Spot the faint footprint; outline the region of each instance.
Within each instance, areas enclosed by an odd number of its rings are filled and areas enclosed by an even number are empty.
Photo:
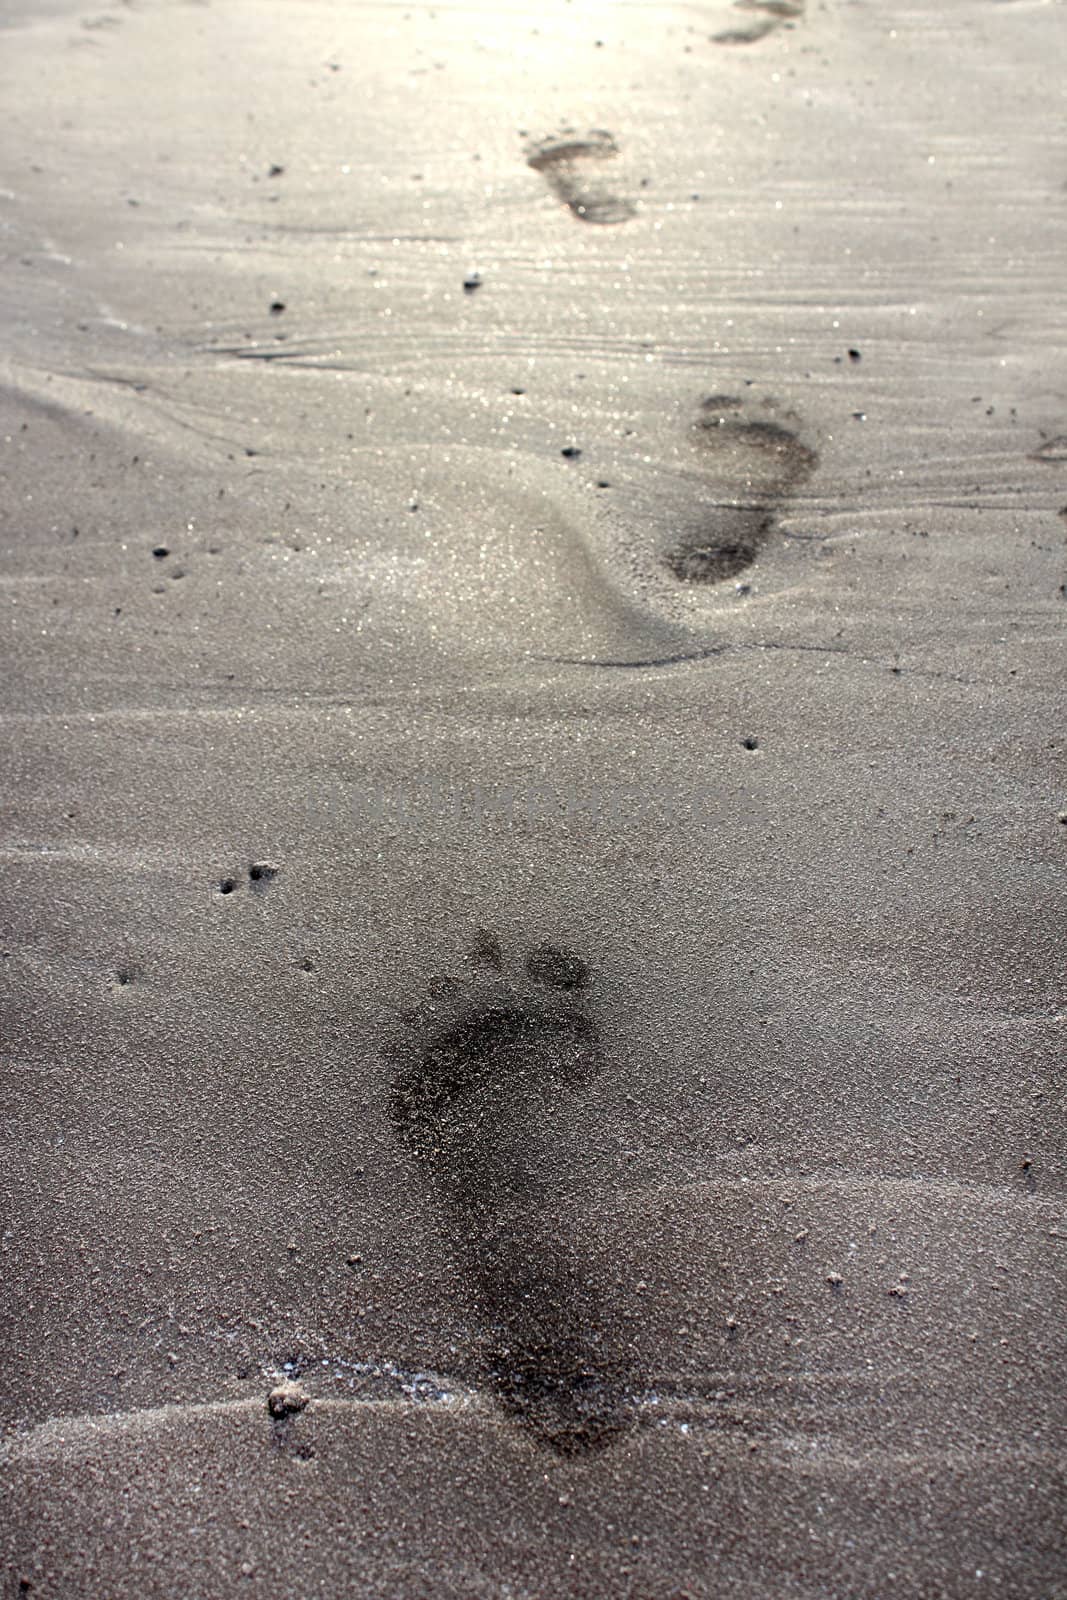
[[[528,166],[543,174],[558,197],[578,219],[591,224],[610,225],[625,222],[636,214],[636,205],[600,182],[602,165],[617,156],[620,150],[613,136],[604,130],[593,130],[580,136],[569,130],[563,134],[528,146],[526,154]]]
[[[753,20],[747,25],[725,30],[712,36],[715,43],[728,45],[754,43],[782,26],[789,26],[804,15],[805,0],[735,0],[735,10],[753,14]]]
[[[449,984],[453,996],[447,1017],[428,1026],[416,1015],[411,1042],[402,1050],[390,1104],[397,1132],[426,1173],[448,1217],[451,1238],[471,1284],[481,1327],[480,1362],[484,1379],[508,1414],[537,1440],[568,1456],[609,1443],[628,1423],[634,1377],[604,1322],[602,1293],[573,1228],[559,1220],[560,1190],[575,1180],[577,1142],[558,1135],[560,1119],[598,1076],[604,1059],[587,1003],[592,978],[583,958],[547,945],[529,955],[522,980],[506,978],[498,939],[482,932],[470,956],[479,971],[473,985]]]
[[[672,530],[672,542],[662,558],[675,577],[686,583],[712,584],[728,579],[752,564],[773,526],[777,506],[808,478],[817,464],[817,455],[797,436],[798,419],[768,399],[755,409],[733,395],[714,395],[703,401],[693,440],[704,457],[715,498],[695,497],[688,527]]]
[[[1059,463],[1067,460],[1067,435],[1047,439],[1030,453],[1030,459],[1037,461]]]

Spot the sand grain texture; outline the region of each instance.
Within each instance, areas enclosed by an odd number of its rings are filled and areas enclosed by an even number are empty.
[[[1032,0],[409,7],[284,0],[78,5],[0,5],[3,368],[0,372],[3,1129],[0,1280],[5,1361],[0,1507],[5,1596],[516,1596],[1050,1600],[1065,1593],[1063,899],[1067,167],[1062,156],[1064,6]],[[290,1382],[309,1403],[267,1405]]]

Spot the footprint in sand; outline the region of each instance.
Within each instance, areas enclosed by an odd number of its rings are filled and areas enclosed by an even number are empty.
[[[610,225],[625,222],[636,214],[636,206],[604,181],[604,169],[620,152],[613,135],[603,130],[596,130],[580,135],[569,130],[560,135],[528,146],[526,153],[527,165],[544,176],[557,196],[580,221],[597,225]]]
[[[746,24],[724,30],[712,36],[714,43],[729,45],[754,43],[781,27],[790,26],[804,15],[805,0],[736,0],[734,9],[740,12],[751,14],[752,20]]]
[[[584,1453],[610,1442],[628,1423],[635,1377],[605,1326],[595,1270],[582,1257],[582,1241],[559,1214],[561,1173],[573,1183],[578,1146],[559,1149],[559,1125],[600,1074],[604,1060],[590,1008],[591,973],[581,956],[546,944],[528,955],[522,977],[508,977],[498,940],[483,932],[471,952],[473,983],[456,984],[445,1021],[437,1009],[432,1026],[412,1017],[410,1043],[402,1048],[391,1100],[393,1125],[426,1176],[448,1219],[449,1233],[469,1284],[480,1331],[479,1363],[483,1379],[510,1418],[533,1438],[565,1456]]]
[[[696,494],[684,527],[673,527],[662,561],[678,580],[690,584],[713,584],[729,579],[752,563],[773,528],[778,507],[813,473],[818,455],[798,438],[799,419],[769,399],[754,407],[732,395],[713,395],[704,400],[693,433],[693,445],[700,453],[711,493]]]

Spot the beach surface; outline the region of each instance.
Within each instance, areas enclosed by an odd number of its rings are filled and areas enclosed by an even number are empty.
[[[0,1162],[0,1594],[37,1597],[474,1596],[495,1600],[1058,1600],[1067,1594],[1067,1173],[1063,1109],[1067,434],[1067,166],[1063,146],[1067,10],[1055,0],[814,0],[420,5],[333,0],[132,0],[97,11],[59,0],[0,0],[0,604],[2,1151]]]

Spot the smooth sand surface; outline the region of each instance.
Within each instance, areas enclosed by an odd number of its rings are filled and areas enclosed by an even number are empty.
[[[457,1596],[803,1600],[1067,1596],[1064,1399],[1067,1299],[1063,1060],[1067,168],[1062,141],[1067,14],[1054,0],[489,5],[145,0],[110,8],[2,0],[0,206],[5,336],[0,383],[3,1100],[0,1266],[5,1362],[0,1517],[5,1596]],[[267,1409],[281,1379],[299,1385],[298,1409]]]

